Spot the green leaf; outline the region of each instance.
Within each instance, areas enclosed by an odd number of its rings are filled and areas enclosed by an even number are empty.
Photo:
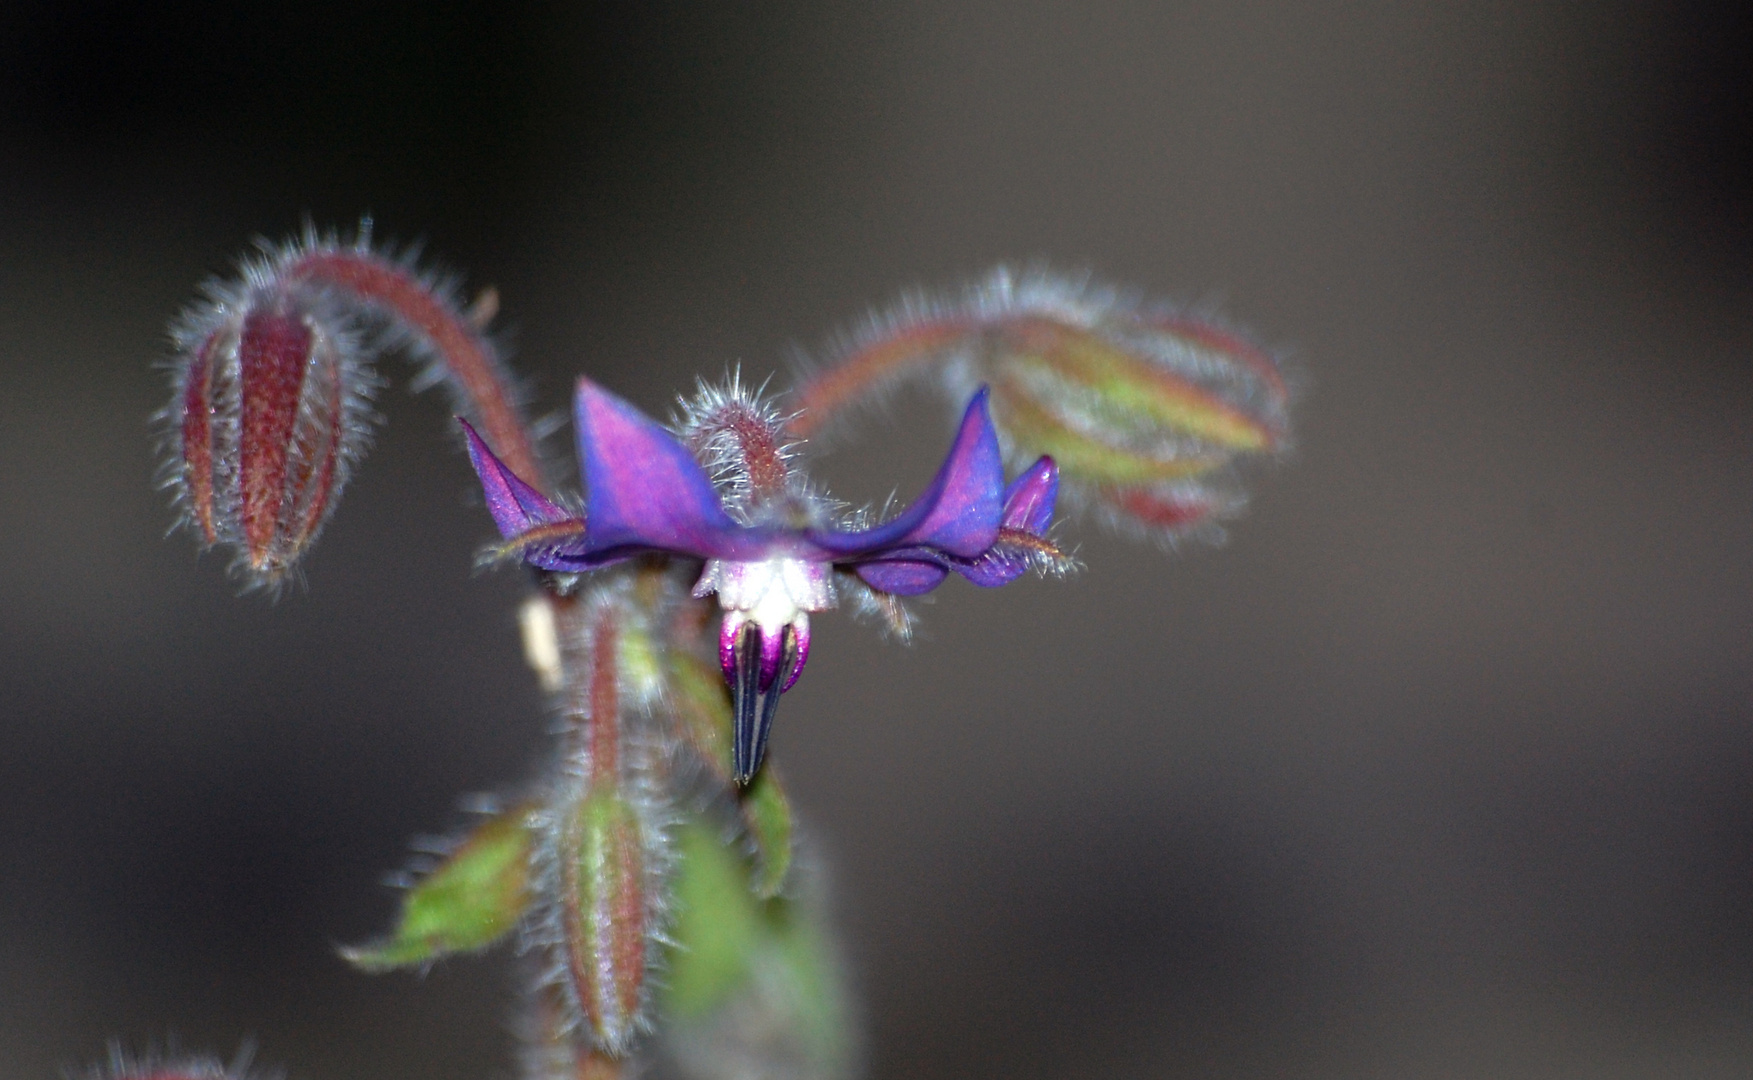
[[[762,899],[772,899],[780,893],[790,868],[793,849],[793,819],[790,805],[773,765],[769,763],[742,792],[740,800],[744,821],[756,848],[757,864],[749,886]]]
[[[806,1047],[819,1075],[842,1075],[847,1072],[852,1056],[850,1009],[845,996],[844,975],[832,942],[818,921],[807,917],[797,905],[787,903],[772,924],[773,939],[770,946],[780,961],[779,967],[789,991],[782,995],[793,1007],[793,1030]]]
[[[680,649],[672,649],[669,655],[669,674],[673,704],[680,722],[681,733],[702,762],[722,784],[731,785],[732,753],[730,735],[733,719],[729,693],[723,677],[714,666]]]
[[[853,1058],[850,1017],[837,950],[822,926],[818,894],[806,887],[798,898],[757,899],[751,888],[749,862],[709,821],[694,817],[677,831],[676,906],[662,1007],[679,1032],[710,1032],[728,1016],[760,1018],[750,1038],[793,1066],[803,1066],[805,1075],[831,1077],[847,1076]]]
[[[341,949],[342,956],[357,967],[372,972],[426,964],[446,954],[479,950],[488,946],[515,927],[530,903],[529,868],[532,841],[532,806],[527,803],[495,816],[473,830],[439,866],[426,875],[404,895],[400,916],[392,935],[366,945]]]
[[[665,995],[667,1010],[683,1018],[698,1017],[722,1003],[748,976],[753,953],[764,935],[759,901],[750,892],[744,860],[724,843],[705,822],[693,818],[676,833],[677,864],[674,881],[675,919],[670,931],[676,946],[671,950]]]

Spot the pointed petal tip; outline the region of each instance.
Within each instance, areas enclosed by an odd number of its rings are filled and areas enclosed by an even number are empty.
[[[483,473],[484,466],[490,461],[504,471],[504,466],[499,461],[473,426],[463,417],[456,415],[455,419],[464,432],[466,448],[472,466],[478,474]]]
[[[983,383],[970,399],[958,431],[957,444],[960,444],[964,435],[969,434],[971,427],[977,433],[983,429],[992,433],[996,441],[996,430],[991,417],[990,406],[991,387]]]
[[[919,502],[930,506],[923,519],[904,542],[928,545],[953,556],[974,557],[993,542],[1003,509],[1004,477],[1001,449],[989,409],[989,387],[982,386],[971,399],[956,437],[937,478]]]
[[[1051,457],[1044,455],[1019,474],[1004,491],[1001,525],[1006,528],[1026,531],[1041,535],[1050,527],[1056,503],[1058,476],[1057,465]]]
[[[503,537],[509,540],[535,527],[554,524],[571,519],[571,515],[520,478],[494,454],[485,441],[467,421],[457,417],[465,436],[470,462],[481,483],[489,511]]]
[[[588,407],[596,408],[606,405],[613,406],[618,404],[630,408],[629,404],[586,376],[581,376],[575,381],[574,392],[575,411],[581,411]]]

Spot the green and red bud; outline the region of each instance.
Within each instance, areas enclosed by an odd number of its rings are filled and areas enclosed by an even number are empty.
[[[651,610],[640,593],[654,586],[638,569],[607,578],[586,595],[553,601],[563,678],[560,698],[567,725],[567,750],[561,778],[549,796],[535,857],[542,914],[530,932],[529,943],[546,956],[545,970],[580,1046],[611,1056],[624,1056],[650,1027],[650,978],[668,916],[669,814],[666,790],[667,747],[658,729],[668,725],[654,709],[662,689],[659,653],[650,629]]]
[[[653,844],[652,825],[632,802],[611,791],[594,791],[567,808],[556,829],[558,888],[555,913],[563,983],[593,1044],[612,1055],[628,1051],[637,1035],[647,1028],[648,974],[659,912],[653,910],[653,869],[647,856]]]
[[[1038,273],[1016,278],[1001,270],[956,301],[907,305],[874,325],[850,350],[797,391],[793,433],[804,436],[829,422],[851,403],[872,397],[900,378],[931,375],[957,403],[982,384],[990,385],[992,415],[1010,462],[1020,466],[1044,454],[1054,458],[1067,500],[1131,531],[1167,538],[1236,510],[1243,500],[1233,467],[1245,459],[1268,456],[1287,446],[1288,392],[1275,360],[1261,348],[1215,323],[1143,306],[1085,281]]]
[[[1275,453],[1286,441],[1284,386],[1269,358],[1238,338],[1202,324],[1152,318],[1120,310],[1083,323],[1045,316],[1018,316],[991,327],[971,361],[977,377],[992,382],[994,416],[1012,454],[1022,458],[1045,452],[1057,460],[1070,502],[1091,507],[1112,523],[1165,538],[1233,511],[1242,500],[1231,469],[1241,459]]]

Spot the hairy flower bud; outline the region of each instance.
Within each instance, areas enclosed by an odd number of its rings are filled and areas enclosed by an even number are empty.
[[[1122,309],[1079,320],[1057,313],[1014,315],[992,325],[965,378],[992,382],[994,419],[1017,456],[1050,453],[1060,465],[1069,498],[1093,507],[1110,522],[1165,538],[1238,508],[1242,497],[1228,472],[1240,457],[1274,452],[1286,439],[1283,384],[1269,358],[1240,339],[1209,326]]]
[[[792,434],[808,435],[855,402],[909,376],[933,376],[951,401],[961,402],[980,385],[990,385],[992,416],[1010,463],[1018,467],[1045,453],[1056,461],[1067,500],[1128,531],[1169,539],[1235,511],[1244,500],[1233,467],[1244,458],[1271,455],[1288,445],[1288,390],[1274,358],[1240,336],[1211,322],[1137,303],[1123,294],[1082,281],[1039,272],[1016,278],[1002,269],[957,300],[909,303],[874,324],[796,393]]]
[[[567,1016],[566,1027],[585,1044],[612,1056],[626,1054],[649,1026],[650,968],[657,958],[668,911],[669,813],[663,786],[668,749],[651,708],[659,678],[641,590],[660,585],[635,572],[615,576],[586,595],[555,602],[564,677],[561,700],[568,724],[568,749],[563,774],[549,798],[535,852],[540,915],[530,930],[530,946],[548,957],[546,976]]]
[[[485,329],[498,301],[490,289],[467,312],[458,305],[451,282],[370,248],[368,223],[351,245],[309,229],[301,240],[270,246],[243,262],[238,277],[207,283],[204,297],[173,326],[173,399],[161,416],[168,452],[165,473],[186,524],[204,546],[224,545],[235,551],[234,570],[252,586],[278,586],[312,543],[369,442],[370,399],[379,384],[372,364],[384,349],[403,351],[426,368],[415,385],[448,384],[459,412],[486,430],[521,475],[539,482],[541,467],[519,409],[519,394]]]
[[[225,545],[236,550],[235,568],[253,585],[276,585],[315,538],[369,439],[370,399],[377,382],[361,348],[358,330],[330,298],[311,286],[273,281],[225,293],[217,290],[209,303],[188,314],[177,331],[176,394],[168,414],[175,448],[171,476],[184,517],[204,545]]]
[[[594,1041],[610,1052],[624,1051],[641,1025],[644,1006],[649,925],[644,826],[633,806],[613,791],[593,792],[568,810],[566,820],[560,822],[560,909],[567,980]]]

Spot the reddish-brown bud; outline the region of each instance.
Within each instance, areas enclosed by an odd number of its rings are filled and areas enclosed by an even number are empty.
[[[528,944],[546,955],[545,975],[565,1013],[564,1028],[583,1045],[615,1058],[627,1054],[650,1027],[650,971],[659,954],[668,918],[669,826],[672,816],[663,793],[669,755],[665,719],[653,711],[662,677],[642,604],[636,598],[643,582],[637,573],[604,579],[584,595],[557,601],[554,607],[563,672],[561,703],[568,727],[564,774],[550,794],[535,847],[537,915],[529,929]]]
[[[519,408],[519,393],[485,328],[498,304],[490,289],[465,311],[449,279],[420,271],[412,261],[372,249],[368,221],[352,243],[308,229],[302,238],[281,245],[262,244],[260,254],[243,260],[237,277],[208,282],[202,299],[174,325],[173,399],[161,416],[168,452],[165,473],[187,525],[204,546],[224,545],[235,552],[234,569],[253,586],[277,586],[295,566],[337,504],[339,493],[369,442],[370,399],[379,384],[372,365],[384,349],[400,352],[426,368],[415,385],[448,384],[456,411],[488,437],[518,476],[539,484],[542,468]]]
[[[175,397],[167,414],[174,450],[170,477],[187,522],[205,545],[225,545],[236,550],[235,568],[253,585],[276,585],[315,538],[368,439],[369,398],[376,385],[352,322],[318,288],[272,280],[214,293],[209,302],[188,314],[175,333],[179,350],[175,376]]]

